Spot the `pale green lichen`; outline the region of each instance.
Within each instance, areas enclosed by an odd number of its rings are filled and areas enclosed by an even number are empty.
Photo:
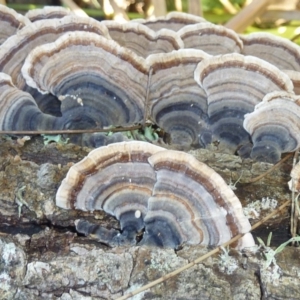
[[[66,139],[61,136],[63,135],[42,135],[44,140],[44,144],[47,145],[52,142],[55,142],[59,144],[67,144],[69,140],[69,138],[66,138]]]

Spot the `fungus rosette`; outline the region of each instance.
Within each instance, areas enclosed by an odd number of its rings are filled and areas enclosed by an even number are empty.
[[[4,5],[0,5],[0,29],[1,27],[0,36],[0,45],[8,38],[13,35],[17,33],[17,31],[26,25],[31,23],[29,19],[26,17],[18,13]]]
[[[237,53],[232,53],[208,58],[199,63],[194,73],[196,82],[204,89],[207,95],[209,124],[215,139],[221,142],[220,147],[230,151],[234,153],[239,147],[246,145],[250,142],[250,137],[243,127],[244,115],[253,111],[255,105],[259,103],[267,93],[275,91],[293,91],[293,84],[286,74],[281,72],[278,68],[265,61],[255,57],[242,55]]]
[[[155,20],[136,19],[130,22],[138,22],[150,28],[151,30],[158,31],[166,28],[175,31],[177,31],[187,25],[200,23],[201,22],[207,22],[205,19],[191,14],[179,12],[171,12],[164,16],[160,17],[153,19]]]
[[[35,89],[28,87],[22,74],[21,69],[28,54],[38,46],[55,41],[59,37],[68,32],[79,31],[89,31],[105,37],[109,38],[107,28],[99,22],[96,21],[91,18],[85,18],[72,16],[68,16],[61,19],[40,20],[30,24],[21,29],[18,34],[11,37],[0,47],[0,71],[10,75],[14,84],[20,89],[24,90],[32,94],[38,105],[43,112],[52,114],[57,116],[61,116],[60,109],[60,103],[57,98],[50,94],[45,95],[41,94]]]
[[[266,95],[261,103],[257,104],[254,111],[245,116],[244,125],[245,128],[249,133],[253,142],[253,148],[251,153],[251,157],[257,160],[273,163],[279,162],[282,153],[295,151],[300,145],[300,96],[295,96],[294,94],[283,92],[274,92]]]
[[[85,221],[80,220],[76,222],[77,230],[85,234],[95,234],[100,241],[112,245],[116,245],[125,243],[136,244],[135,236],[144,229],[144,234],[140,243],[144,245],[152,245],[176,248],[183,243],[191,244],[220,245],[239,233],[247,233],[250,229],[250,224],[243,214],[242,207],[238,199],[220,176],[207,166],[186,153],[164,149],[144,142],[123,142],[95,149],[84,159],[72,167],[58,190],[56,197],[56,204],[60,207],[68,209],[74,208],[91,211],[98,210],[103,210],[114,216],[120,221],[122,233],[116,231],[111,231],[107,235],[107,230]],[[246,234],[240,242],[239,247],[250,246],[254,244],[251,234]]]
[[[43,45],[35,48],[27,57],[22,69],[23,75],[28,85],[37,89],[42,93],[51,93],[62,101],[61,107],[62,121],[61,128],[103,128],[103,126],[122,126],[142,122],[144,115],[144,105],[148,75],[148,67],[144,59],[136,55],[131,51],[120,46],[115,42],[93,33],[78,32],[67,33],[52,43]]]
[[[243,54],[248,55],[252,55],[260,58],[274,65],[284,72],[290,77],[293,82],[294,86],[294,90],[297,95],[300,91],[300,47],[296,44],[289,40],[281,37],[275,36],[269,33],[265,33],[257,32],[245,36],[241,36],[243,43]]]
[[[237,34],[232,30],[228,29],[223,26],[215,25],[208,22],[202,22],[202,23],[191,25],[186,26],[179,30],[178,33],[184,43],[184,48],[188,48],[199,49],[204,51],[212,55],[216,55],[237,52],[235,53],[240,53],[243,46],[242,42]]]
[[[148,113],[152,121],[170,135],[170,143],[181,148],[186,148],[192,145],[199,146],[204,146],[211,142],[211,135],[207,123],[207,101],[205,91],[194,81],[194,71],[198,63],[205,58],[210,57],[206,53],[200,50],[188,49],[182,49],[171,53],[150,55],[147,59],[151,69],[151,77],[149,89],[148,109]]]
[[[138,23],[132,22],[122,23],[115,21],[103,21],[102,23],[108,28],[109,34],[113,40],[117,42],[118,44],[131,50],[136,53],[136,54],[145,58],[150,54],[171,52],[171,51],[180,49],[184,47],[184,45],[178,34],[171,30],[163,29],[157,32],[153,31],[146,26]]]

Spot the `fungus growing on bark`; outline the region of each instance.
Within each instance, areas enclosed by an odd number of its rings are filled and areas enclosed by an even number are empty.
[[[69,9],[59,6],[44,6],[43,8],[33,9],[28,11],[25,15],[31,22],[35,22],[35,21],[48,19],[61,18],[73,14]]]
[[[243,214],[242,207],[238,199],[220,176],[210,168],[190,155],[183,152],[168,150],[143,142],[123,142],[96,149],[80,162],[72,166],[57,192],[56,203],[59,207],[70,209],[76,208],[86,211],[102,210],[116,217],[120,221],[122,233],[116,230],[109,231],[93,224],[80,220],[76,222],[77,230],[86,234],[92,233],[98,235],[98,240],[111,245],[115,245],[127,243],[136,244],[136,234],[145,231],[140,244],[162,246],[175,248],[184,243],[191,244],[220,245],[239,233],[247,233],[250,229],[250,224]],[[251,234],[246,234],[239,244],[240,247],[250,246],[254,244]]]
[[[294,86],[294,90],[297,95],[300,91],[300,48],[298,45],[287,39],[268,33],[256,32],[258,33],[252,33],[248,35],[241,36],[243,43],[243,49],[242,53],[246,55],[250,55],[258,57],[274,65],[286,73],[290,77],[293,82]]]
[[[28,85],[39,90],[43,94],[52,93],[62,102],[61,107],[62,119],[64,123],[63,128],[70,129],[102,128],[106,126],[128,126],[142,121],[144,117],[144,106],[148,76],[148,67],[144,59],[127,49],[120,46],[115,42],[94,33],[81,32],[77,31],[66,34],[57,39],[54,43],[46,44],[35,48],[27,57],[22,68],[22,73]]]
[[[235,53],[240,53],[243,46],[242,42],[237,34],[232,30],[228,29],[223,26],[215,25],[208,22],[202,22],[202,23],[191,25],[186,26],[179,30],[178,33],[184,43],[184,48],[190,48],[203,50],[209,54],[214,55],[230,53],[237,52]]]
[[[253,142],[253,148],[251,153],[251,157],[257,160],[266,162],[275,163],[279,161],[282,153],[295,151],[296,149],[300,147],[300,96],[295,96],[294,94],[283,92],[274,92],[266,95],[261,103],[257,104],[253,112],[246,115],[245,114],[244,127],[249,133]]]
[[[211,142],[211,135],[207,123],[207,101],[205,91],[194,81],[194,71],[198,63],[205,58],[210,56],[201,50],[187,49],[182,49],[171,53],[150,55],[147,60],[152,70],[149,91],[148,107],[146,108],[152,121],[170,135],[170,143],[178,146],[183,149],[192,145],[203,146]]]
[[[102,23],[108,28],[109,34],[113,40],[115,40],[118,44],[127,48],[131,50],[137,54],[145,58],[150,54],[159,53],[164,53],[179,49],[184,47],[184,45],[178,34],[171,30],[165,29],[156,32],[143,25],[136,22],[130,22],[122,23],[115,21],[103,21]]]
[[[0,71],[10,75],[14,84],[20,89],[27,91],[32,94],[41,110],[46,113],[49,113],[60,117],[60,103],[55,97],[50,95],[44,96],[40,94],[34,89],[29,88],[26,84],[23,76],[21,70],[26,57],[35,47],[48,43],[53,42],[59,37],[67,32],[78,31],[90,31],[109,38],[107,28],[99,22],[96,21],[91,18],[83,18],[71,16],[68,16],[61,19],[54,19],[37,21],[26,26],[15,35],[9,38],[0,48]]]
[[[20,29],[26,25],[31,24],[30,20],[26,17],[22,15],[17,13],[12,9],[11,9],[4,5],[0,4],[0,29],[1,27],[0,36],[0,45],[8,38],[13,35]]]
[[[230,150],[234,153],[238,148],[249,143],[250,137],[243,127],[244,115],[253,111],[255,105],[259,103],[267,93],[275,91],[285,91],[292,92],[293,88],[293,84],[287,75],[269,63],[255,57],[234,53],[211,57],[203,60],[198,65],[195,71],[195,79],[199,85],[203,87],[207,95],[209,124],[214,135],[213,140],[217,140],[221,142],[220,147]]]
[[[179,30],[183,27],[187,25],[200,23],[201,22],[207,22],[205,19],[191,14],[179,12],[171,12],[164,16],[156,18],[153,20],[138,19],[131,21],[133,22],[137,22],[141,23],[146,26],[155,31],[158,31],[166,28],[174,31],[178,31]]]

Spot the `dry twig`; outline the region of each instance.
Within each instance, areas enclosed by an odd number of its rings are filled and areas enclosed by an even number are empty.
[[[253,178],[246,183],[253,183],[261,179],[271,172],[277,168],[286,161],[293,155],[293,153],[289,153],[287,156],[282,159],[268,170],[264,173],[254,178]]]

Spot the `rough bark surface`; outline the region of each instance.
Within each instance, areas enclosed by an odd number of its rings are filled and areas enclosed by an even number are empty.
[[[42,138],[38,137],[27,142],[22,147],[16,140],[1,138],[0,159],[0,299],[115,299],[148,283],[184,265],[210,250],[200,246],[184,247],[179,250],[138,247],[124,247],[110,248],[86,237],[77,235],[73,221],[79,217],[95,221],[104,226],[118,228],[118,221],[102,212],[89,213],[72,210],[68,211],[56,207],[55,200],[56,190],[72,164],[86,156],[90,149],[69,144],[63,145],[52,143],[44,146]],[[132,298],[139,299],[300,299],[300,253],[299,248],[287,247],[275,257],[279,268],[273,265],[269,268],[264,268],[265,260],[261,251],[247,257],[234,250],[223,256],[216,255],[174,277]],[[198,159],[206,163],[219,173],[228,183],[236,181],[242,173],[241,181],[237,183],[235,192],[244,206],[267,197],[278,200],[278,206],[291,197],[287,185],[292,162],[292,158],[262,179],[254,183],[246,183],[269,169],[271,165],[247,160],[243,161],[237,156],[219,153],[215,149],[191,151]],[[254,233],[265,240],[271,230],[273,232],[272,246],[277,246],[288,239],[289,208],[282,212]],[[270,212],[271,208],[261,209],[256,220],[249,220],[254,223]]]

